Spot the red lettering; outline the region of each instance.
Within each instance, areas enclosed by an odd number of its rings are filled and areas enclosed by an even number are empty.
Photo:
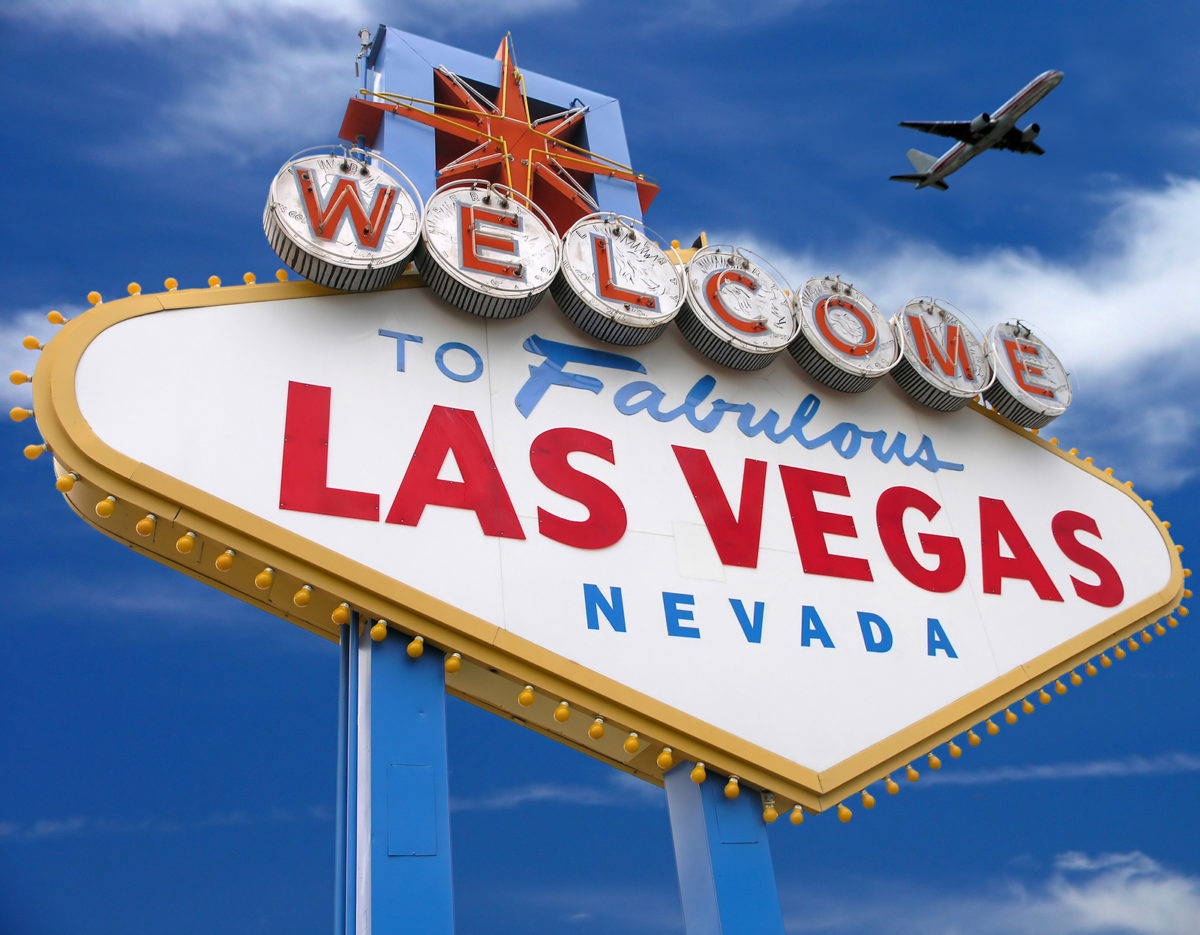
[[[634,304],[650,310],[656,310],[658,306],[655,297],[649,294],[617,286],[615,282],[615,273],[611,250],[611,240],[605,236],[594,234],[590,237],[594,253],[598,292],[599,296],[616,302]]]
[[[372,493],[329,487],[327,483],[331,393],[331,387],[289,382],[284,433],[279,507],[287,510],[376,521],[379,515],[379,496]]]
[[[910,550],[903,523],[905,512],[910,509],[917,510],[930,521],[943,509],[931,496],[919,490],[906,487],[892,487],[882,493],[876,506],[877,524],[882,544],[893,565],[907,580],[921,588],[936,593],[952,592],[961,585],[965,577],[966,563],[964,551],[958,538],[921,532],[917,535],[925,554],[939,559],[935,567],[928,568],[921,564]]]
[[[874,581],[867,559],[830,553],[825,536],[857,537],[854,521],[850,515],[824,512],[817,509],[815,496],[817,492],[849,498],[848,482],[843,476],[780,465],[780,471],[803,569],[806,573],[857,580]]]
[[[1042,368],[1035,366],[1023,360],[1022,356],[1038,358],[1040,354],[1037,346],[1005,338],[1003,341],[1008,359],[1013,369],[1016,382],[1024,390],[1029,393],[1053,399],[1055,395],[1053,391],[1041,385],[1029,382],[1026,378],[1027,374],[1031,376],[1043,376],[1044,372]]]
[[[910,328],[922,365],[932,373],[935,361],[945,376],[952,378],[956,375],[960,367],[966,380],[971,381],[975,379],[966,345],[958,325],[946,323],[946,347],[944,352],[928,329],[923,319],[916,315],[907,315]]]
[[[1000,594],[1003,578],[1027,580],[1041,600],[1062,602],[1062,598],[1006,504],[1002,500],[979,497],[980,511],[983,589],[986,594]],[[1001,554],[1001,541],[1013,555],[1009,557]]]
[[[759,333],[767,330],[767,326],[760,321],[748,321],[735,315],[726,308],[720,294],[722,287],[727,283],[735,283],[742,286],[752,293],[758,290],[758,282],[745,273],[727,269],[713,273],[707,278],[704,288],[706,300],[720,318],[733,328],[744,333]]]
[[[517,280],[523,279],[523,269],[521,264],[515,260],[518,254],[518,243],[510,237],[484,233],[479,228],[481,222],[518,231],[521,226],[520,219],[514,214],[489,210],[470,205],[460,205],[459,218],[459,231],[461,247],[461,268]],[[478,252],[482,248],[513,255],[514,261],[506,264],[488,259]]]
[[[1054,539],[1065,556],[1070,560],[1095,574],[1098,582],[1089,584],[1071,576],[1071,581],[1077,596],[1100,607],[1114,607],[1121,603],[1124,597],[1123,583],[1116,569],[1104,556],[1078,541],[1075,534],[1082,531],[1101,539],[1096,520],[1085,514],[1069,510],[1060,512],[1054,516],[1051,526]]]
[[[434,505],[474,511],[484,535],[516,539],[526,538],[474,411],[433,406],[386,520],[390,523],[417,526],[426,506]],[[463,481],[443,480],[438,477],[448,454],[453,454]]]
[[[877,347],[878,337],[876,327],[868,315],[851,301],[839,296],[827,296],[819,301],[814,308],[814,319],[818,330],[827,343],[837,351],[852,357],[865,357]],[[827,323],[829,308],[842,308],[851,313],[859,322],[863,329],[863,339],[858,343],[852,345],[841,339]]]
[[[739,509],[735,516],[705,451],[681,446],[671,446],[722,563],[726,565],[755,568],[758,560],[767,467],[767,462],[745,459]]]
[[[333,241],[344,216],[349,212],[351,228],[357,243],[364,248],[378,249],[396,201],[397,188],[378,185],[372,199],[369,216],[363,206],[357,181],[349,178],[338,178],[325,204],[320,203],[311,169],[295,170],[305,211],[313,234],[320,239]]]
[[[572,467],[568,461],[568,455],[574,452],[591,454],[615,465],[612,441],[603,435],[577,428],[557,428],[541,433],[530,447],[530,464],[537,478],[549,489],[582,504],[589,512],[588,518],[580,521],[567,520],[539,507],[538,521],[541,534],[555,541],[581,549],[601,549],[612,545],[621,539],[627,527],[627,516],[621,499],[611,488],[596,478]]]

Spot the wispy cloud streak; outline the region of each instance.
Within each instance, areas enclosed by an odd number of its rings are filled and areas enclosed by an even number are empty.
[[[1134,756],[1125,758],[1081,762],[1002,767],[984,770],[946,770],[927,774],[926,786],[949,785],[979,785],[1020,782],[1071,781],[1116,778],[1163,776],[1200,773],[1200,755],[1177,752],[1152,757]]]

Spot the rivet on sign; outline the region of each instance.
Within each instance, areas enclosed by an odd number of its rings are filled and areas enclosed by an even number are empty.
[[[226,549],[214,559],[214,565],[217,570],[223,572],[227,572],[232,568],[236,554],[232,549]]]
[[[196,539],[196,532],[188,531],[176,541],[175,546],[177,551],[183,554],[187,554],[192,552],[194,548]]]
[[[409,643],[406,648],[406,652],[409,657],[413,659],[420,658],[424,651],[424,641],[422,636],[415,636]]]

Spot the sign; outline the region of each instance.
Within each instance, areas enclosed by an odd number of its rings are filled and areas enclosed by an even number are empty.
[[[446,681],[450,691],[656,783],[671,762],[693,759],[787,805],[821,810],[1023,700],[1173,610],[1183,595],[1183,573],[1167,531],[1143,501],[1103,471],[974,403],[948,414],[917,403],[893,380],[875,380],[868,395],[830,390],[786,355],[755,371],[725,367],[702,357],[677,327],[640,346],[609,345],[581,332],[548,300],[517,318],[462,314],[409,274],[384,291],[342,295],[304,282],[172,292],[107,302],[66,325],[43,350],[33,382],[37,419],[73,506],[90,524],[165,563],[332,640],[351,608],[457,660]],[[924,333],[929,354],[977,368],[979,359],[949,312],[934,326],[909,305],[906,354]],[[846,305],[826,301],[825,328],[847,347],[870,346],[868,323],[882,333],[863,296],[848,292]],[[1049,359],[1032,336],[1013,331],[1012,378],[1036,389],[1054,378]],[[179,373],[223,373],[238,390],[233,405],[216,406]]]

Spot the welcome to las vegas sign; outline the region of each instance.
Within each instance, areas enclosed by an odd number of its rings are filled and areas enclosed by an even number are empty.
[[[143,294],[95,306],[46,344],[33,379],[34,409],[69,503],[92,525],[163,562],[332,640],[351,615],[447,654],[447,690],[657,783],[672,764],[691,760],[788,805],[818,812],[1032,695],[1075,670],[1108,663],[1102,652],[1171,613],[1184,595],[1184,573],[1165,527],[1125,484],[1011,420],[1042,423],[1062,410],[1068,386],[1052,351],[1018,324],[978,341],[944,304],[914,299],[889,320],[858,290],[824,276],[789,294],[760,260],[735,248],[661,249],[631,223],[600,213],[560,236],[530,200],[490,179],[445,187],[423,204],[368,153],[349,150],[291,162],[280,175],[293,200],[270,199],[266,229],[286,259],[323,277],[345,269],[353,294],[300,282]],[[382,264],[355,260],[403,241],[421,271],[377,275]],[[226,387],[220,406],[203,388]],[[984,389],[992,408],[968,401]]]

